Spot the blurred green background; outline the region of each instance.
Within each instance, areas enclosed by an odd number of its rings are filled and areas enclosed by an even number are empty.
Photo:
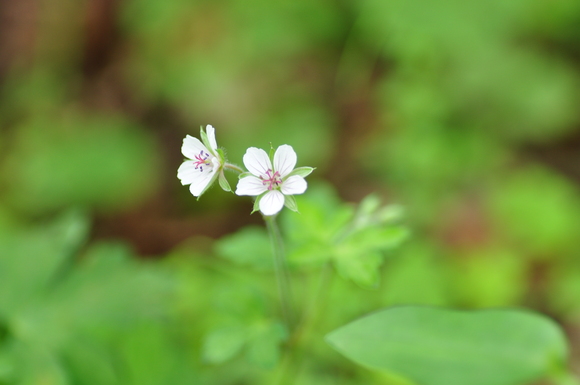
[[[311,187],[300,203],[325,202],[320,227],[332,212],[375,191],[383,203],[403,205],[411,237],[383,263],[379,288],[370,289],[337,280],[325,306],[331,315],[317,327],[320,335],[375,308],[402,303],[445,305],[466,308],[509,306],[530,308],[551,316],[563,325],[572,343],[572,367],[580,373],[580,177],[580,3],[576,0],[434,0],[222,0],[21,0],[0,2],[0,384],[267,384],[284,333],[274,319],[263,316],[275,312],[273,283],[264,261],[240,260],[241,250],[257,256],[264,241],[260,226],[260,215],[250,215],[252,202],[212,187],[198,202],[176,178],[183,136],[198,135],[199,125],[213,124],[230,161],[239,165],[246,147],[291,144],[298,154],[298,165],[318,168],[308,179]],[[369,384],[400,383],[354,367],[315,339],[310,358],[300,369],[300,384]],[[212,339],[231,345],[218,351],[210,349]],[[253,327],[240,333],[240,319]],[[298,289],[299,296],[308,297],[308,289]]]

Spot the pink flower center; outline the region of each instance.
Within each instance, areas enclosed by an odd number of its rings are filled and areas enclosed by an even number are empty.
[[[209,159],[209,153],[205,152],[202,149],[199,154],[195,156],[195,162],[194,160],[195,168],[200,170],[200,172],[203,172],[203,166],[209,166],[211,165],[211,161]]]
[[[276,188],[282,183],[282,179],[280,173],[276,171],[277,172],[273,172],[270,168],[266,174],[267,175],[261,177],[263,185],[268,187],[266,188],[271,191],[272,190]]]

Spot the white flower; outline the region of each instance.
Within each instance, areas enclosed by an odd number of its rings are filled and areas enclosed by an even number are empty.
[[[199,198],[204,193],[219,176],[220,180],[220,184],[224,190],[230,191],[229,186],[223,174],[223,169],[225,162],[223,154],[218,148],[215,136],[215,130],[213,126],[207,124],[206,128],[207,134],[201,128],[200,133],[202,141],[189,135],[184,138],[181,149],[182,153],[187,158],[180,166],[178,170],[177,176],[181,181],[182,185],[190,185],[190,193]]]
[[[290,145],[282,145],[276,150],[273,161],[273,165],[268,155],[264,150],[252,147],[247,150],[243,158],[244,163],[249,172],[241,175],[235,193],[238,195],[257,196],[256,205],[263,214],[268,216],[277,214],[285,205],[296,212],[296,205],[292,195],[304,193],[307,187],[304,177],[312,172],[314,168],[306,167],[294,169],[298,157]]]

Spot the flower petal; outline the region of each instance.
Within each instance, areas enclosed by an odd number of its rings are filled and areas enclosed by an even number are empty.
[[[215,134],[215,128],[211,125],[207,125],[206,127],[206,131],[208,138],[210,146],[214,153],[216,153],[218,146],[217,148],[217,144]]]
[[[294,175],[283,181],[281,188],[282,193],[288,195],[293,195],[300,194],[304,193],[307,187],[307,183],[303,177],[296,175]]]
[[[253,147],[249,147],[243,157],[244,164],[249,171],[256,176],[265,176],[268,171],[272,169],[272,165],[270,160],[267,154],[264,150]]]
[[[195,156],[199,155],[203,151],[207,153],[209,152],[208,150],[199,139],[196,138],[189,135],[185,135],[187,136],[184,138],[181,150],[184,156],[190,159],[195,159]]]
[[[263,184],[262,180],[254,176],[248,176],[241,179],[238,182],[235,193],[236,195],[245,196],[243,195],[250,196],[256,196],[261,194],[267,191],[267,187]]]
[[[283,208],[284,204],[284,195],[280,191],[276,190],[271,190],[264,195],[261,199],[259,203],[259,207],[261,212],[265,215],[273,215],[279,212]]]
[[[195,178],[192,182],[190,186],[190,191],[194,196],[199,197],[209,185],[213,180],[216,174],[213,169],[206,169],[202,172],[199,172]]]
[[[188,161],[183,162],[178,169],[177,176],[180,180],[183,185],[191,184],[198,176],[200,170],[195,168],[194,162],[190,160],[186,160]]]
[[[294,168],[296,164],[297,160],[297,156],[293,148],[289,145],[283,145],[278,147],[274,156],[274,169],[280,173],[281,177],[283,177],[290,173]]]

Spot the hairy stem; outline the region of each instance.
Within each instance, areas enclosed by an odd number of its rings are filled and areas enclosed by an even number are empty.
[[[223,167],[228,170],[234,171],[240,174],[244,172],[245,171],[241,168],[233,164],[227,163],[225,163]]]
[[[323,307],[321,304],[325,299],[325,295],[331,282],[332,274],[332,268],[329,261],[321,269],[317,284],[314,290],[310,301],[299,324],[296,329],[293,342],[296,344],[300,344],[301,340],[305,338],[308,339],[308,336],[311,332],[318,318]]]
[[[291,290],[288,270],[285,259],[282,237],[276,222],[276,216],[264,216],[272,246],[275,270],[279,295],[280,299],[280,304],[284,320],[289,332],[292,332],[294,324],[294,317],[292,309]]]

